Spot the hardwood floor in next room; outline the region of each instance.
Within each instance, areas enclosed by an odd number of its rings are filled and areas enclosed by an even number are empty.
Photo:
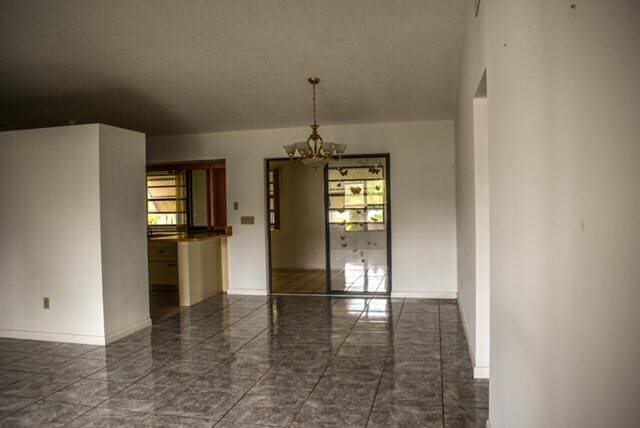
[[[0,338],[0,427],[55,426],[85,427],[108,426],[147,427],[191,426],[245,427],[278,426],[303,427],[331,426],[376,427],[484,427],[487,416],[488,382],[475,381],[455,300],[422,300],[345,298],[318,296],[249,297],[220,295],[160,320],[151,328],[104,347]]]

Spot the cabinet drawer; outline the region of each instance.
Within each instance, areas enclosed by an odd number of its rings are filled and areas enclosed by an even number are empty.
[[[178,285],[178,271],[177,262],[173,261],[149,261],[149,281],[151,285]]]
[[[148,254],[149,260],[150,262],[161,261],[168,261],[177,262],[177,249],[175,246],[171,247],[149,247]]]

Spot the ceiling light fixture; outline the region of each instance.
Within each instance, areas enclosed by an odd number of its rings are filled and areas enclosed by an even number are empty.
[[[284,148],[288,156],[292,160],[302,160],[304,164],[313,163],[317,163],[327,161],[331,159],[339,159],[345,152],[347,145],[324,141],[318,132],[319,125],[316,120],[316,87],[320,81],[320,77],[309,77],[308,80],[313,87],[313,115],[314,121],[311,126],[312,132],[306,141],[285,145]]]

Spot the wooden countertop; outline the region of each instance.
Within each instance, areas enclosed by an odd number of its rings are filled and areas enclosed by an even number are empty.
[[[212,239],[217,239],[232,236],[232,229],[230,225],[225,230],[194,232],[185,232],[169,233],[153,235],[149,235],[148,238],[150,241],[171,242],[196,241],[202,241]]]

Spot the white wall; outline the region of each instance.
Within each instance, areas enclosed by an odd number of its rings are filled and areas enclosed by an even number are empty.
[[[474,86],[479,67],[487,65],[491,210],[491,352],[490,419],[493,427],[634,427],[640,419],[640,376],[639,303],[640,203],[640,153],[638,112],[640,108],[640,4],[635,1],[539,1],[483,0],[480,20],[469,25],[467,40],[481,41],[484,33],[488,36],[484,53],[480,42],[477,50],[465,50],[469,66],[460,87]],[[468,135],[468,115],[458,113],[459,128]]]
[[[0,208],[0,336],[100,344],[149,324],[148,313],[145,219],[144,158],[144,135],[95,124],[0,133],[0,193],[3,201]],[[50,310],[43,309],[42,298],[50,297]],[[132,320],[143,323],[137,326]]]
[[[467,25],[457,105],[455,133],[457,238],[458,294],[461,316],[464,324],[476,377],[487,377],[489,373],[489,295],[488,214],[489,209],[488,198],[489,188],[487,140],[486,106],[478,95],[486,96],[486,81],[482,80],[486,69],[485,51],[486,39],[486,2],[484,2],[477,18],[471,5],[467,13]]]
[[[0,270],[0,336],[99,343],[104,337],[104,327],[101,279],[100,216],[98,127],[94,125],[79,126],[5,132],[0,133]],[[44,296],[50,297],[50,310],[43,309]]]
[[[474,329],[475,341],[473,348],[472,357],[475,377],[489,378],[490,336],[490,219],[488,121],[488,102],[486,97],[477,97],[473,99],[474,155],[475,213],[475,311]]]
[[[110,341],[149,325],[149,305],[147,255],[146,184],[145,135],[140,133],[100,124],[100,208],[103,292],[105,316],[105,331]]]
[[[349,154],[382,153],[389,152],[391,156],[392,245],[393,293],[398,296],[454,297],[456,292],[456,242],[455,221],[453,121],[437,121],[328,126],[322,126],[320,131],[325,139],[349,144]],[[227,159],[228,207],[235,201],[239,202],[239,211],[230,210],[229,221],[234,230],[234,236],[228,239],[230,293],[265,293],[267,288],[264,176],[264,158],[283,157],[283,144],[303,139],[309,132],[308,127],[228,132],[170,137],[148,138],[147,157],[149,162],[207,159]],[[240,215],[255,215],[255,225],[240,225]]]
[[[272,163],[280,169],[280,230],[272,232],[271,236],[272,254],[272,267],[279,269],[326,269],[324,185],[324,170],[322,166],[316,168],[288,161]]]

